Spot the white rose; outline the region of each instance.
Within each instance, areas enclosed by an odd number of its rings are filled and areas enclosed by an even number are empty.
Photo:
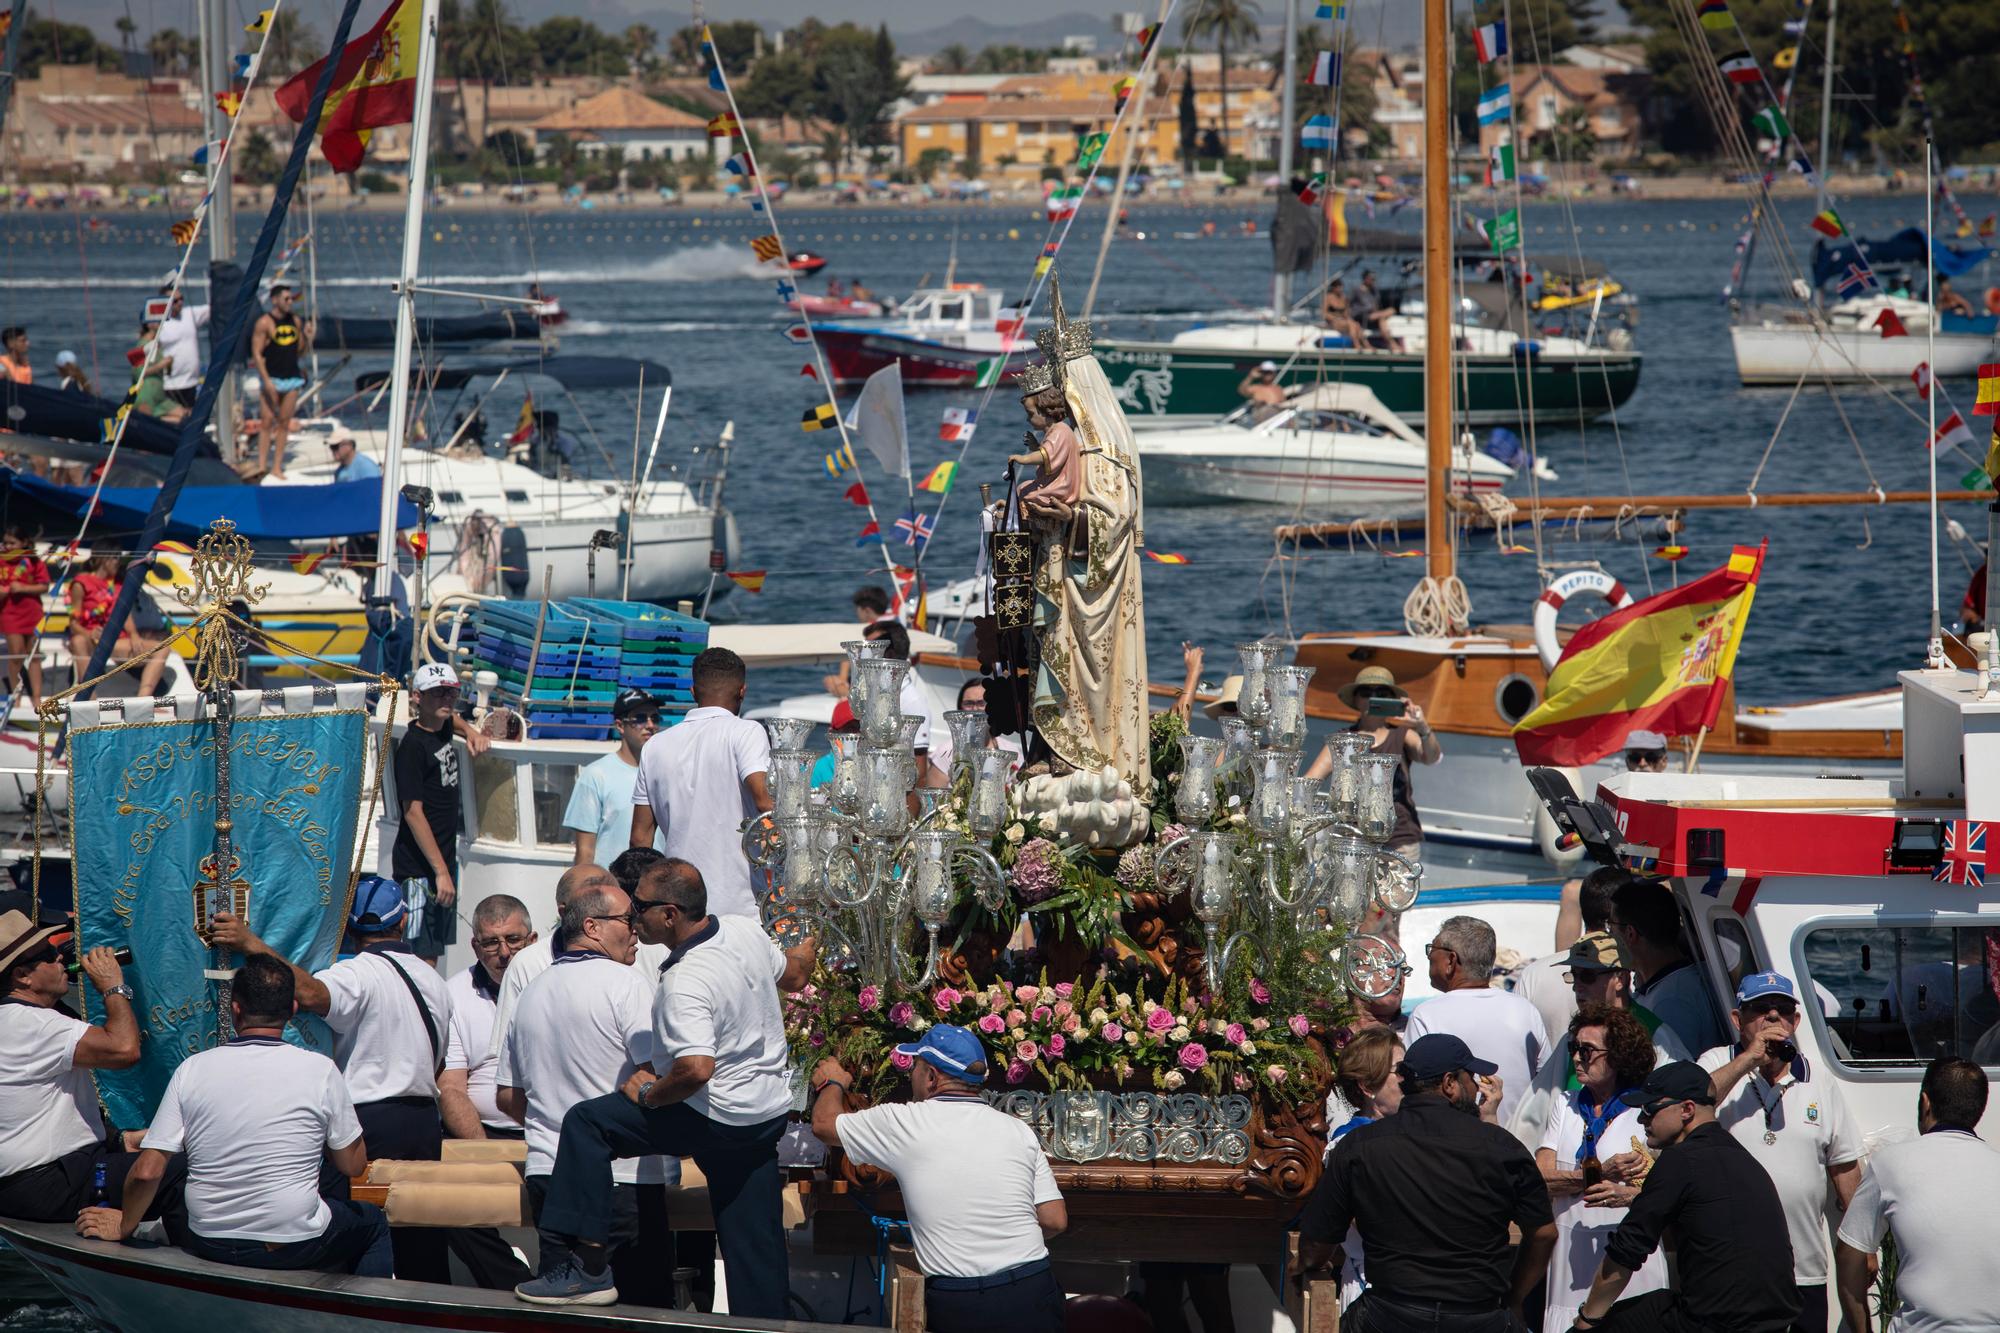
[[[1057,828],[1057,820],[1056,813],[1052,811],[1044,811],[1037,819],[1038,830],[1043,833],[1054,833]]]
[[[1025,837],[1025,827],[1019,821],[1008,826],[1004,834],[1006,841],[1017,844],[1023,841]]]
[[[1176,1026],[1170,1030],[1168,1036],[1171,1041],[1177,1043],[1186,1043],[1190,1037],[1190,1030],[1183,1024]]]
[[[1095,1027],[1100,1027],[1109,1021],[1109,1014],[1102,1006],[1094,1007],[1089,1013],[1088,1018],[1089,1023]]]
[[[1120,992],[1115,995],[1115,1004],[1120,1009],[1130,1009],[1132,1002],[1130,994]]]
[[[1164,1077],[1164,1086],[1170,1090],[1180,1089],[1185,1083],[1185,1076],[1178,1069],[1168,1071]]]
[[[1239,1045],[1237,1049],[1239,1054],[1245,1057],[1253,1057],[1256,1053],[1256,1044],[1252,1041],[1246,1040]]]
[[[1141,1014],[1149,1014],[1159,1007],[1157,1002],[1147,999],[1141,1003],[1140,1010]]]
[[[1124,1034],[1123,1040],[1126,1045],[1135,1047],[1139,1044],[1140,1038],[1139,1032],[1135,1030],[1127,1030]]]

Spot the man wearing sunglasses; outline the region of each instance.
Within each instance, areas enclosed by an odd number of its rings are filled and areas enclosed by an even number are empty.
[[[1782,1207],[1768,1178],[1751,1167],[1750,1152],[1717,1123],[1708,1072],[1693,1062],[1679,1061],[1655,1069],[1640,1089],[1622,1094],[1625,1103],[1639,1108],[1649,1144],[1658,1155],[1638,1195],[1612,1235],[1589,1292],[1571,1328],[1582,1333],[1786,1333],[1800,1308],[1789,1274],[1789,1252]],[[1634,1273],[1656,1249],[1670,1226],[1675,1234],[1680,1289],[1655,1291],[1624,1301],[1617,1300]]]
[[[1773,971],[1746,976],[1739,987],[1732,1016],[1739,1032],[1738,1044],[1707,1050],[1698,1062],[1711,1073],[1719,1123],[1744,1146],[1772,1180],[1784,1209],[1793,1257],[1793,1274],[1803,1308],[1794,1327],[1804,1333],[1825,1333],[1830,1281],[1829,1220],[1838,1223],[1861,1181],[1862,1140],[1834,1079],[1817,1079],[1795,1042],[1801,1016],[1794,982]]]
[[[630,840],[634,789],[638,780],[640,753],[661,726],[661,703],[641,688],[625,688],[617,694],[612,713],[618,744],[614,750],[580,770],[563,818],[563,826],[574,834],[574,866],[600,864],[600,854],[607,860],[625,850]],[[652,844],[656,850],[662,845],[657,832]]]

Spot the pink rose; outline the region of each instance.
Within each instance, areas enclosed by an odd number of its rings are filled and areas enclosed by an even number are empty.
[[[858,994],[857,1001],[860,1008],[865,1011],[874,1011],[880,1007],[880,990],[876,985],[863,986]]]
[[[1123,1040],[1125,1034],[1123,1029],[1117,1022],[1108,1022],[1100,1029],[1100,1037],[1107,1042],[1115,1043]]]
[[[1031,1006],[1041,992],[1039,987],[1032,985],[1024,985],[1016,988],[1015,993],[1015,998],[1018,1003]]]
[[[1017,1007],[1008,1011],[1006,1018],[1007,1027],[1021,1027],[1027,1020],[1027,1016],[1024,1011]]]
[[[1076,1014],[1071,1013],[1062,1020],[1062,1031],[1066,1033],[1074,1033],[1078,1031],[1081,1025],[1081,1020]]]
[[[1252,1018],[1251,1025],[1251,1029],[1255,1032],[1261,1033],[1269,1030],[1271,1026],[1270,1022],[1267,1018],[1261,1017]]]
[[[1223,1034],[1230,1045],[1237,1046],[1248,1040],[1248,1035],[1244,1026],[1240,1023],[1229,1023]]]
[[[1054,1034],[1049,1037],[1046,1046],[1047,1054],[1054,1058],[1060,1058],[1066,1053],[1066,1038],[1061,1034]]]
[[[934,993],[933,998],[934,1005],[940,1013],[946,1013],[961,1001],[963,997],[959,991],[950,987],[943,987]]]
[[[1310,1030],[1310,1021],[1303,1015],[1295,1014],[1288,1019],[1288,1025],[1295,1036],[1302,1038],[1306,1037]]]
[[[997,986],[988,993],[986,999],[989,1006],[994,1012],[1000,1012],[1008,1006],[1008,996],[1004,990]]]
[[[908,1027],[913,1023],[915,1016],[914,1008],[912,1003],[906,1001],[893,1004],[888,1011],[889,1021],[900,1027]]]
[[[1033,1040],[1024,1040],[1018,1044],[1015,1050],[1015,1058],[1022,1063],[1032,1063],[1040,1056],[1040,1048]]]
[[[1266,1068],[1266,1076],[1272,1083],[1277,1084],[1285,1082],[1288,1076],[1288,1070],[1282,1065],[1273,1064]]]
[[[1176,1025],[1175,1015],[1164,1007],[1157,1007],[1145,1017],[1145,1026],[1148,1031],[1156,1034],[1165,1032]]]
[[[912,1068],[914,1063],[914,1057],[899,1050],[892,1050],[890,1058],[893,1066],[900,1070],[906,1071]]]
[[[1198,1071],[1207,1065],[1209,1057],[1205,1047],[1196,1042],[1188,1042],[1180,1048],[1177,1057],[1180,1066],[1189,1071]]]
[[[1031,1017],[1036,1023],[1046,1023],[1052,1016],[1052,1011],[1049,1006],[1039,1005],[1033,1009]]]
[[[1074,1007],[1067,1000],[1058,1000],[1052,1008],[1052,1013],[1059,1018],[1066,1017],[1074,1012]]]
[[[1072,996],[1076,985],[1071,982],[1060,982],[1055,984],[1053,988],[1056,994],[1060,999],[1067,1000]]]
[[[1008,1066],[1005,1077],[1008,1084],[1018,1084],[1026,1080],[1029,1070],[1028,1066],[1016,1060]]]
[[[1252,999],[1259,1004],[1268,1004],[1272,997],[1270,990],[1260,979],[1253,978],[1250,983],[1249,990]]]
[[[997,1034],[1004,1030],[1004,1023],[998,1014],[987,1014],[980,1018],[977,1025],[980,1031],[989,1034]]]
[[[1252,1086],[1252,1080],[1246,1075],[1239,1072],[1231,1076],[1232,1086],[1239,1092],[1248,1092]]]

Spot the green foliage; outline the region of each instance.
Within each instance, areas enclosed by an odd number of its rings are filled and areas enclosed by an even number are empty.
[[[260,130],[252,130],[239,148],[232,155],[235,177],[240,182],[256,185],[274,184],[282,172],[283,164],[268,137]]]
[[[788,50],[765,58],[758,63],[738,89],[738,103],[744,115],[755,117],[807,117],[815,112],[815,83],[813,67],[797,52]]]
[[[919,156],[915,169],[917,179],[924,183],[930,182],[941,168],[952,161],[953,155],[950,150],[940,147],[926,148]]]
[[[1373,124],[1377,102],[1371,70],[1362,63],[1358,41],[1350,30],[1342,55],[1343,76],[1338,89],[1338,122],[1342,140],[1353,129],[1369,129]],[[1320,51],[1333,49],[1333,44],[1324,24],[1301,25],[1298,40],[1298,66],[1300,82],[1295,95],[1295,129],[1312,116],[1333,114],[1329,106],[1329,89],[1308,83]],[[1337,159],[1341,146],[1337,144],[1329,160]]]
[[[30,8],[25,16],[19,41],[18,76],[24,78],[35,78],[44,64],[94,64],[103,69],[117,69],[123,61],[116,45],[100,44],[89,27],[41,18]]]
[[[528,35],[538,57],[539,70],[546,75],[620,75],[627,71],[626,45],[621,38],[605,32],[589,20],[569,15],[556,15],[531,28]]]
[[[1045,72],[1050,58],[1059,53],[1044,49],[1027,48],[1010,44],[997,44],[982,49],[964,72],[980,74],[1035,74]]]

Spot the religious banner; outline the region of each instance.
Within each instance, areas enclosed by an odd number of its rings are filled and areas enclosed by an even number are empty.
[[[98,1073],[98,1088],[113,1122],[130,1128],[147,1124],[176,1065],[188,1056],[219,1043],[226,1029],[222,989],[208,972],[234,966],[207,947],[196,930],[217,844],[217,790],[227,789],[231,862],[216,879],[247,909],[247,922],[274,950],[310,972],[334,959],[349,903],[363,789],[367,724],[363,684],[284,691],[282,703],[267,710],[257,692],[237,692],[228,726],[228,773],[218,775],[215,720],[205,699],[198,717],[109,722],[113,705],[72,704],[71,769],[72,842],[80,947],[128,947],[135,961],[125,970],[141,1025],[142,1055],[135,1068]],[[302,1015],[286,1031],[288,1041],[331,1054],[332,1035],[320,1020]],[[103,998],[86,986],[87,1018],[104,1022]]]

